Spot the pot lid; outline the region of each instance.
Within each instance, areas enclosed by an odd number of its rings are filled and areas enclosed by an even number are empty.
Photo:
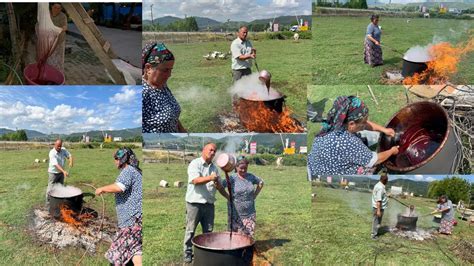
[[[83,194],[82,190],[76,187],[70,186],[64,186],[61,184],[57,184],[59,185],[55,185],[51,191],[50,190],[49,194],[51,197],[60,198],[69,198],[78,196],[82,194]]]

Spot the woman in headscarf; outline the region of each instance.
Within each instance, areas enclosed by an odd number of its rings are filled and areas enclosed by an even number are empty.
[[[389,157],[398,153],[398,145],[386,151],[378,153],[371,151],[355,133],[364,129],[381,132],[392,137],[396,134],[392,128],[386,128],[368,120],[369,111],[365,103],[355,96],[340,96],[335,100],[332,108],[327,115],[327,119],[323,122],[321,131],[316,136],[313,142],[312,149],[308,157],[308,165],[311,176],[322,175],[348,175],[367,174],[368,170],[375,165],[386,161]]]
[[[111,264],[116,265],[125,265],[131,261],[135,265],[142,265],[142,175],[137,158],[133,151],[129,148],[120,148],[114,155],[116,168],[120,169],[120,173],[115,182],[109,185],[97,188],[95,194],[100,195],[106,193],[114,193],[117,214],[118,226],[118,230],[109,249],[105,255]]]
[[[264,183],[262,179],[252,174],[247,172],[249,162],[245,157],[241,156],[237,159],[235,174],[230,176],[229,179],[231,185],[232,203],[228,201],[228,222],[231,231],[241,233],[253,237],[255,231],[256,217],[255,200],[263,187]],[[224,179],[222,185],[227,188],[227,180]]]
[[[439,233],[449,235],[451,236],[454,223],[454,209],[451,200],[450,201],[446,195],[443,195],[438,198],[438,208],[434,211],[431,213],[434,214],[441,213],[441,222],[439,230]]]
[[[370,65],[373,67],[383,65],[383,56],[380,42],[381,40],[381,36],[382,32],[378,24],[379,20],[379,15],[372,15],[370,19],[371,23],[368,25],[365,39],[364,60],[365,63]]]
[[[142,61],[143,77],[142,82],[143,86],[142,97],[142,133],[169,133],[186,132],[179,120],[181,110],[180,106],[167,85],[167,81],[171,75],[175,59],[171,51],[162,43],[153,42],[146,45],[142,51]]]

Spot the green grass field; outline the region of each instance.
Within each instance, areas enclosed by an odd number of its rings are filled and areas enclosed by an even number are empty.
[[[279,265],[308,265],[311,259],[310,234],[308,230],[311,222],[310,203],[309,197],[310,187],[306,177],[306,169],[302,167],[285,167],[279,170],[272,166],[260,166],[250,165],[248,171],[257,175],[264,179],[265,185],[256,201],[257,215],[256,236],[256,249],[262,254],[258,258],[260,262],[268,262]],[[144,261],[145,265],[181,264],[183,258],[182,249],[185,226],[185,198],[186,188],[162,188],[158,186],[161,179],[165,179],[172,186],[175,181],[187,181],[187,165],[181,164],[144,164],[144,201],[143,206],[144,218]],[[218,192],[215,213],[215,232],[227,230],[227,211],[225,199]],[[196,235],[202,232],[200,226],[197,227]]]
[[[167,44],[168,48],[174,53],[176,60],[172,75],[168,82],[169,87],[181,105],[182,111],[180,119],[184,127],[190,132],[220,132],[218,115],[232,111],[232,100],[228,89],[232,86],[231,59],[223,60],[218,59],[208,60],[202,57],[212,51],[226,52],[230,50],[230,42],[219,41],[217,42],[209,42],[182,44]],[[301,40],[297,43],[290,40],[259,40],[252,42],[257,51],[257,62],[260,70],[267,69],[272,73],[272,86],[279,91],[287,95],[286,103],[303,121],[305,117],[306,105],[305,106],[306,87],[311,81],[311,69],[310,64],[311,40]],[[256,72],[255,66],[251,71]]]
[[[308,100],[312,103],[319,102],[324,99],[328,99],[324,104],[323,118],[326,118],[328,112],[331,108],[335,99],[339,96],[344,96],[355,95],[361,98],[369,108],[369,120],[384,126],[394,114],[400,109],[407,104],[405,92],[405,88],[402,86],[389,86],[375,85],[371,87],[378,102],[378,105],[375,104],[366,85],[334,85],[322,86],[308,86]],[[316,133],[320,131],[321,124],[319,123],[308,122],[308,143],[311,143]],[[410,101],[415,101],[420,99],[411,93],[407,93]]]
[[[474,232],[467,222],[458,219],[458,225],[454,227],[453,236],[437,236],[435,240],[414,241],[399,237],[391,233],[384,234],[376,240],[371,240],[370,233],[372,221],[370,200],[371,194],[332,188],[318,187],[312,190],[317,194],[312,204],[312,231],[314,235],[314,241],[312,246],[313,256],[313,264],[324,265],[452,265],[469,265],[467,261],[463,261],[450,249],[462,239],[472,242],[474,238]],[[405,211],[405,207],[391,199],[389,203],[389,207],[382,220],[382,226],[395,226],[397,213]],[[406,199],[404,203],[415,204],[418,214],[428,214],[437,204],[432,200],[419,198]],[[432,217],[419,217],[417,228],[432,229],[436,224],[431,221]]]
[[[387,70],[401,69],[403,56],[387,48],[383,48],[384,66],[373,68],[363,63],[364,40],[367,27],[370,21],[365,17],[319,17],[313,16],[313,62],[312,66],[313,74],[313,84],[320,85],[355,84],[381,84],[382,73]],[[379,25],[383,28],[381,43],[403,53],[411,47],[418,45],[424,46],[434,41],[447,41],[453,44],[464,42],[473,35],[474,21],[470,20],[436,19],[411,18],[408,24],[406,18],[390,18],[381,16]],[[470,52],[462,59],[459,65],[458,73],[451,77],[450,82],[454,84],[471,84],[474,79],[474,73],[471,66],[474,62],[474,53]]]
[[[40,244],[35,238],[34,234],[28,230],[29,226],[29,217],[33,209],[44,204],[48,177],[47,171],[48,163],[33,164],[36,158],[42,159],[47,158],[49,150],[13,151],[0,151],[0,158],[2,169],[0,176],[0,251],[1,265],[57,265],[75,265],[85,250],[81,248],[68,248],[61,250],[56,250],[48,244]],[[114,182],[119,173],[114,164],[113,155],[114,149],[69,149],[75,160],[75,165],[70,172],[70,177],[66,178],[65,184],[79,187],[85,192],[94,192],[92,188],[79,184],[84,183],[92,184],[97,187],[109,184]],[[110,243],[101,242],[95,254],[87,254],[83,261],[83,265],[108,265],[108,261],[104,258],[104,254],[109,247]],[[116,216],[114,198],[113,194],[105,194],[104,198],[106,202],[106,214],[112,221],[116,221]],[[102,204],[99,197],[88,201],[86,205],[100,212]],[[141,151],[136,149],[137,155],[141,157]]]

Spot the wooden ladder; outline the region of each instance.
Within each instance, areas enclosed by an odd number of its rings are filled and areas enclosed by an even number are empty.
[[[112,62],[112,59],[117,59],[118,57],[113,51],[109,42],[105,39],[100,31],[95,24],[92,18],[87,13],[80,3],[62,3],[62,5],[70,17],[82,34],[96,55],[105,67],[113,79],[116,84],[120,84],[127,85],[123,75]]]

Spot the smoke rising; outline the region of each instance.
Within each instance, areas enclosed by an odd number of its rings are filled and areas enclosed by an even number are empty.
[[[430,44],[426,46],[415,46],[411,48],[405,53],[404,58],[406,60],[413,62],[427,62],[432,60],[432,58],[429,52],[429,50],[432,45],[433,44]]]
[[[57,183],[58,184],[54,184],[51,191],[50,190],[50,195],[52,196],[61,198],[72,197],[82,194],[82,190],[76,187],[70,186],[64,186],[63,184]]]
[[[281,97],[281,94],[272,88],[271,87],[269,92],[264,83],[258,78],[259,74],[254,72],[253,74],[243,77],[239,80],[234,83],[229,89],[229,91],[232,95],[236,95],[242,98],[250,100],[255,100],[264,101],[273,100]]]

